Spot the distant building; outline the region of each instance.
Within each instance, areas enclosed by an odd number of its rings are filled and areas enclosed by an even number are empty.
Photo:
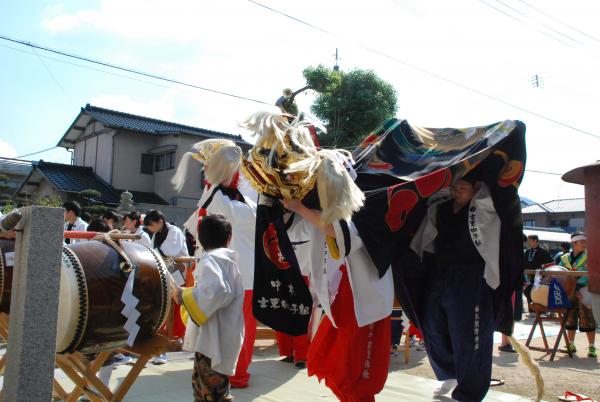
[[[138,209],[162,208],[169,218],[180,224],[194,210],[201,195],[203,178],[200,169],[190,169],[184,188],[177,194],[170,181],[183,154],[191,150],[192,144],[210,138],[222,138],[232,140],[245,150],[252,146],[239,136],[96,107],[88,104],[82,109],[57,144],[72,153],[72,165],[58,164],[41,161],[33,163],[33,167],[26,180],[16,189],[15,198],[36,200],[41,197],[59,197],[63,200],[72,199],[80,190],[95,189],[101,193],[100,202],[115,206],[119,203],[120,193],[126,190],[132,192],[135,205]]]
[[[7,198],[9,198],[17,189],[32,170],[32,165],[30,161],[28,161],[17,159],[0,157],[0,175],[6,176],[6,180],[0,180],[0,194]]]
[[[522,208],[523,221],[524,226],[540,228],[559,228],[566,232],[570,233],[579,230],[585,230],[585,205],[584,198],[575,198],[571,199],[562,199],[554,200],[542,203],[536,203]]]

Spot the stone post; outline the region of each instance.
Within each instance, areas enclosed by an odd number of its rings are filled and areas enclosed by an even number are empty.
[[[9,338],[6,355],[7,362],[4,379],[3,400],[13,402],[48,401],[52,400],[55,354],[63,236],[63,209],[31,206],[21,209],[22,217],[17,227],[17,234],[9,325]]]

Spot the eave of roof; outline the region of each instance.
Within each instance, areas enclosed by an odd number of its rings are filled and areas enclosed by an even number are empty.
[[[201,128],[181,124],[123,112],[98,107],[87,104],[85,107],[81,108],[80,112],[57,144],[57,146],[68,148],[72,148],[73,140],[68,139],[69,135],[75,130],[79,121],[85,116],[100,122],[106,127],[123,129],[156,135],[187,135],[196,137],[219,138],[229,139],[241,145],[252,146],[240,137],[242,136]],[[121,119],[125,120],[136,121],[141,124],[118,124],[115,119]],[[161,129],[144,127],[144,123],[161,127]],[[111,114],[114,118],[106,117]],[[85,124],[89,124],[89,119]]]

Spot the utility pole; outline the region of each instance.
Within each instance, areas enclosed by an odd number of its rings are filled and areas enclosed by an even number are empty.
[[[333,69],[333,71],[339,71],[339,60],[338,48],[336,48],[335,55],[335,61]]]
[[[543,81],[542,77],[537,74],[536,74],[531,77],[531,81],[530,82],[533,88],[543,88]]]

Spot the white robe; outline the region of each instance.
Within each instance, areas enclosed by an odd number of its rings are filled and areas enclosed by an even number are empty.
[[[469,208],[469,216],[473,215],[472,223],[468,222],[466,224],[471,225],[470,230],[472,241],[485,263],[484,278],[489,286],[493,289],[497,289],[500,283],[499,262],[499,246],[501,226],[501,222],[494,207],[488,186],[482,183],[481,187],[471,200]],[[411,242],[410,247],[422,258],[424,251],[435,253],[435,239],[438,233],[436,226],[437,214],[437,208],[439,204],[449,199],[449,193],[443,189],[440,196],[433,196],[426,215]]]
[[[224,248],[207,251],[198,260],[195,272],[195,287],[185,289],[183,295],[184,305],[190,316],[186,328],[183,349],[187,351],[201,353],[211,359],[211,367],[214,371],[227,375],[234,374],[244,335],[243,305],[244,293],[241,276],[236,262],[237,254],[232,250]]]
[[[142,226],[140,226],[131,234],[139,235],[141,239],[133,240],[133,242],[134,242],[142,245],[146,247],[151,248],[153,243],[149,235],[144,231]]]
[[[152,244],[154,248],[159,248],[165,256],[176,258],[177,257],[189,256],[188,252],[185,236],[181,230],[177,227],[168,223],[164,223],[166,224],[168,229],[168,233],[166,238],[163,243],[159,247],[155,247],[156,234],[153,234],[152,239]]]
[[[301,271],[310,273],[310,283],[323,309],[335,326],[335,322],[331,313],[331,306],[336,296],[341,278],[340,265],[346,264],[353,295],[355,313],[358,325],[362,327],[385,318],[391,314],[394,297],[394,290],[391,269],[387,270],[384,276],[380,280],[377,270],[364,246],[355,226],[351,221],[338,221],[333,224],[336,235],[335,243],[339,252],[339,258],[335,259],[327,245],[326,237],[313,225],[295,213],[293,222],[288,231],[288,236],[293,244],[308,241],[294,246]]]
[[[76,221],[75,221],[71,231],[87,231],[88,224],[79,217],[78,216]],[[77,242],[86,241],[86,239],[71,239],[70,244],[77,243]],[[65,221],[64,227],[64,231],[68,231],[67,230],[69,223]]]
[[[223,214],[232,226],[232,239],[229,247],[239,255],[238,265],[242,276],[244,290],[253,290],[254,266],[255,230],[256,218],[256,204],[250,199],[245,197],[245,202],[232,200],[218,189],[214,187],[210,189],[205,189],[198,204],[199,208],[203,206],[214,192],[211,202],[206,207],[207,214]],[[184,227],[197,239],[198,210],[185,222]],[[198,242],[198,248],[195,255],[198,257],[203,253]]]

